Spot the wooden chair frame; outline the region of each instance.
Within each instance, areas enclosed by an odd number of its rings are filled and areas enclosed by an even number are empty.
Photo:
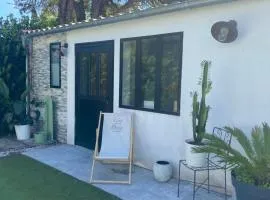
[[[134,138],[134,129],[133,114],[131,118],[130,139],[130,148],[129,155],[128,159],[120,159],[114,158],[116,159],[108,158],[99,158],[99,151],[98,153],[99,146],[98,142],[99,140],[100,132],[100,128],[102,116],[103,115],[107,113],[100,112],[99,118],[98,127],[96,130],[96,141],[95,148],[93,156],[93,161],[92,166],[90,179],[90,183],[99,183],[118,184],[131,184],[131,180],[133,161],[133,156],[134,146],[133,142]],[[93,179],[95,163],[97,161],[99,161],[103,163],[110,164],[128,164],[129,166],[129,172],[128,179],[127,181],[101,180],[95,180]]]

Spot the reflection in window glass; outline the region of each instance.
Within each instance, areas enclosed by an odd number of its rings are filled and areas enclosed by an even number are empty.
[[[180,115],[180,90],[182,57],[183,33],[172,33],[170,34],[157,35],[128,39],[121,39],[121,75],[120,80],[122,85],[122,89],[120,92],[121,99],[120,100],[120,107],[142,110],[147,110],[167,114]]]
[[[164,37],[163,40],[162,58],[161,69],[161,92],[160,90],[161,96],[160,108],[162,111],[171,112],[176,112],[178,111],[177,104],[179,92],[179,46],[178,42],[179,40],[179,36],[171,36],[169,37]]]
[[[156,52],[156,38],[152,38],[148,39],[143,39],[141,42],[141,69],[142,99],[142,105],[140,105],[144,108],[154,109],[155,98],[155,94],[156,70],[156,63],[157,59]]]
[[[122,53],[123,51],[122,60],[123,65],[122,70],[122,103],[123,105],[134,106],[135,104],[135,75],[136,55],[136,41],[134,40],[129,40],[131,41],[127,41],[123,42],[123,48]]]
[[[89,96],[93,96],[97,95],[96,86],[97,88],[97,79],[96,75],[97,69],[97,57],[95,53],[91,53],[90,56],[89,77]]]
[[[87,84],[84,84],[88,82],[88,67],[89,63],[88,54],[86,53],[80,53],[79,57],[79,61],[80,65],[79,64],[80,72],[80,90],[79,88],[80,95],[85,96],[87,96],[87,90],[88,92]]]
[[[60,57],[60,43],[54,43],[50,44],[50,66],[50,85],[51,87],[55,87],[59,88],[60,86],[60,64],[61,66]]]
[[[101,53],[100,56],[100,96],[106,97],[107,95],[107,88],[108,78],[107,80],[108,76],[108,54],[104,53]]]

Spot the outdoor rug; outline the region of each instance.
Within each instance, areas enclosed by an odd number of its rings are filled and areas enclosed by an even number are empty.
[[[91,185],[74,178],[57,170],[30,158],[19,154],[12,154],[12,155],[0,158],[0,199],[3,200],[115,200],[120,199],[106,192]]]

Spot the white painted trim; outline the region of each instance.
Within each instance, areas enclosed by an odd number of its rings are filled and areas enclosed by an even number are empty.
[[[75,49],[74,45],[69,45],[68,54],[67,59],[68,57],[68,67],[67,80],[68,78],[67,85],[68,90],[67,99],[67,116],[68,114],[67,121],[67,143],[73,145],[75,144],[75,58],[74,60],[75,54]]]

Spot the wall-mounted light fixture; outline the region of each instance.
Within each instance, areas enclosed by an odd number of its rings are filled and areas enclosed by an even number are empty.
[[[235,20],[231,20],[227,22],[223,21],[216,22],[212,27],[211,30],[212,36],[218,41],[222,43],[229,43],[234,41],[237,37],[238,36],[237,23]]]
[[[66,56],[67,55],[68,43],[63,43],[65,44],[61,45],[61,50],[60,53],[61,51],[61,56]]]

